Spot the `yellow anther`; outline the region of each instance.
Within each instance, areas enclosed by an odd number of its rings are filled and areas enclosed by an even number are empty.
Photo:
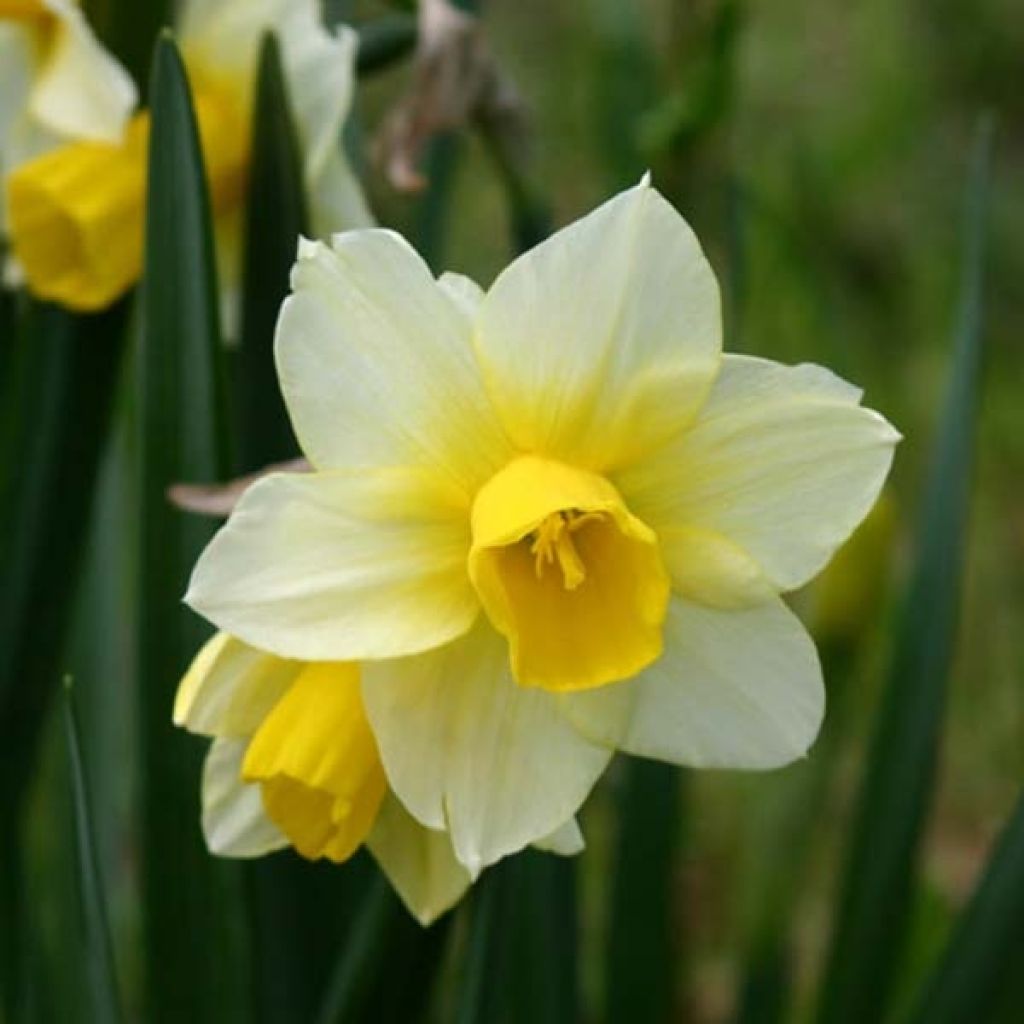
[[[564,587],[568,590],[575,590],[586,579],[586,568],[570,536],[587,523],[602,519],[604,513],[596,512],[578,513],[570,511],[562,511],[547,516],[536,529],[530,548],[535,560],[535,572],[538,579],[542,576],[545,564],[551,565],[557,560],[563,576]]]

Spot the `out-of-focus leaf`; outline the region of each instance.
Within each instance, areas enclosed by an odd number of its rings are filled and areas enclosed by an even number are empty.
[[[210,630],[180,602],[191,568],[215,525],[208,520],[179,512],[167,502],[167,487],[176,481],[208,482],[223,478],[227,465],[218,311],[208,198],[194,115],[183,65],[173,40],[166,35],[157,43],[151,80],[152,130],[150,139],[141,332],[137,362],[137,402],[140,437],[139,506],[139,601],[138,646],[146,1020],[155,1021],[221,1022],[250,1020],[239,869],[207,853],[199,831],[199,774],[202,745],[170,725],[176,683]]]
[[[89,798],[81,750],[81,743],[70,680],[65,683],[65,698],[63,706],[63,720],[75,820],[76,858],[84,928],[84,949],[90,984],[91,1008],[90,1019],[99,1024],[113,1024],[122,1018],[107,918],[105,893],[97,858]]]
[[[1022,795],[990,858],[969,903],[956,926],[954,933],[911,1018],[920,1024],[964,1024],[993,1019],[991,1012],[999,992],[999,985],[1019,961],[1024,942],[1024,799]]]
[[[416,48],[417,28],[415,16],[395,14],[382,17],[361,25],[358,30],[359,38],[356,69],[360,77],[369,75],[389,67],[411,53]]]
[[[450,927],[451,916],[447,915],[426,930],[413,920],[382,875],[375,869],[365,890],[358,913],[344,944],[320,1011],[315,1019],[318,1024],[354,1024],[370,1020],[377,1024],[410,1024],[422,1018],[432,998],[434,985]]]
[[[631,758],[625,765],[625,783],[619,798],[619,818],[616,862],[611,887],[607,953],[604,966],[605,986],[605,1016],[609,1024],[656,1024],[673,1019],[682,963],[680,943],[674,920],[674,872],[682,824],[682,778],[679,768],[652,761]]]
[[[145,88],[148,65],[158,33],[171,23],[174,7],[172,0],[86,0],[84,6],[90,21],[101,39],[124,64],[141,89]]]
[[[449,217],[460,156],[461,140],[457,135],[449,133],[436,136],[430,141],[426,156],[425,176],[429,184],[419,208],[415,228],[416,247],[421,255],[437,274],[443,269],[444,253],[448,239]]]
[[[24,998],[24,961],[29,945],[22,914],[23,886],[18,845],[24,794],[35,767],[39,738],[60,671],[61,652],[78,575],[98,467],[106,435],[124,337],[126,305],[121,304],[99,315],[76,316],[54,306],[30,303],[16,338],[0,418],[0,663],[0,922],[0,981],[9,1016],[16,1021],[12,1008]]]
[[[904,947],[918,849],[932,791],[937,750],[955,641],[965,550],[973,458],[973,442],[979,403],[982,338],[982,283],[989,175],[991,126],[979,129],[968,193],[963,275],[950,383],[933,455],[933,463],[921,513],[914,567],[899,626],[887,690],[882,705],[857,808],[852,839],[842,885],[842,896],[819,1006],[821,1024],[881,1019]]]
[[[268,32],[261,47],[253,120],[253,144],[246,214],[241,343],[239,373],[241,416],[240,444],[241,468],[247,471],[294,456],[298,450],[278,384],[273,354],[273,342],[278,310],[287,293],[299,235],[308,235],[308,213],[296,135],[276,37]]]

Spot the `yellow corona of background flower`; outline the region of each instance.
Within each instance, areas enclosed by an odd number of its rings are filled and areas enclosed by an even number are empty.
[[[37,156],[69,142],[115,145],[121,142],[130,115],[137,102],[136,89],[129,75],[98,43],[79,8],[70,0],[0,0],[0,178],[5,179],[11,172]],[[6,233],[7,218],[6,202],[0,205],[0,232]]]
[[[456,274],[437,279],[402,238],[384,229],[343,233],[326,244],[303,242],[276,336],[278,372],[292,422],[313,473],[270,475],[251,487],[197,564],[186,600],[221,629],[277,657],[313,662],[359,662],[359,695],[388,786],[410,815],[428,829],[448,831],[455,856],[470,875],[560,828],[573,817],[616,749],[686,765],[762,769],[803,756],[817,734],[825,705],[821,671],[811,639],[779,595],[814,576],[873,505],[888,471],[898,435],[882,416],[860,406],[860,391],[819,367],[722,354],[717,282],[690,228],[646,179],[513,262],[487,292]],[[265,737],[238,770],[254,780],[286,761],[293,778],[342,800],[364,768],[364,753],[321,772],[334,736],[348,736],[351,723],[313,735],[295,722],[344,703],[354,716],[355,677],[294,689],[289,716],[248,706]],[[274,819],[274,798],[264,790],[264,807]]]
[[[258,47],[264,31],[278,33],[299,138],[315,233],[371,224],[360,189],[341,149],[341,131],[352,101],[356,38],[346,26],[329,33],[323,26],[318,0],[184,0],[179,23],[179,40],[190,78],[217,227],[222,282],[230,290],[237,281],[240,219],[249,159],[249,135]],[[30,289],[37,295],[79,310],[94,310],[109,305],[135,283],[141,271],[148,117],[144,111],[133,118],[122,138],[65,145],[19,167],[7,182],[11,242]]]

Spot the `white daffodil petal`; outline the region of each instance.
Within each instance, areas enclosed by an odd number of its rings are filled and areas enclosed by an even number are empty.
[[[203,736],[246,737],[253,734],[303,668],[303,663],[284,659],[262,652],[223,632],[218,632],[200,649],[182,680],[175,699],[173,719],[175,724]]]
[[[487,622],[480,622],[469,634],[446,647],[417,657],[362,665],[364,703],[391,786],[410,812],[428,827],[449,829],[457,856],[474,877],[489,864],[551,834],[575,813],[610,759],[611,751],[586,741],[563,716],[555,696],[541,689],[518,687],[511,678],[506,645]]]
[[[805,754],[816,736],[823,716],[825,699],[821,670],[813,643],[800,622],[777,596],[758,606],[742,610],[721,611],[673,599],[665,626],[665,652],[660,660],[631,681],[562,697],[567,714],[588,739],[617,746],[629,753],[687,766],[765,770],[788,763]]]
[[[381,805],[374,827],[366,841],[366,845],[412,915],[424,926],[431,924],[459,900],[471,883],[470,875],[455,857],[450,838],[446,832],[426,828],[410,815],[393,795],[388,795]]]
[[[727,356],[707,402],[690,429],[652,456],[619,475],[615,481],[632,511],[658,531],[681,527],[704,529],[723,536],[751,555],[777,589],[787,590],[800,586],[817,573],[872,507],[889,470],[899,435],[881,415],[857,405],[861,393],[822,368],[811,366],[790,367],[751,357]]]
[[[277,328],[276,359],[282,387],[296,433],[307,457],[318,469],[420,464],[441,468],[470,493],[509,458],[509,448],[484,393],[471,347],[471,326],[460,308],[436,282],[427,266],[399,235],[380,229],[348,232],[334,237],[333,247],[304,241],[292,277],[293,294],[284,302]]]
[[[129,74],[102,46],[93,33],[81,9],[71,0],[46,0],[46,5],[57,21],[55,32],[32,90],[30,108],[33,117],[50,131],[63,137],[116,143],[120,141],[129,118],[138,101],[137,90]]]
[[[520,448],[601,471],[619,466],[680,430],[695,414],[717,372],[721,344],[720,301],[716,280],[691,229],[665,199],[646,182],[621,194],[519,258],[499,276],[483,301],[476,343],[488,388],[512,440]]]
[[[477,614],[478,602],[467,575],[468,513],[449,484],[423,471],[395,469],[368,473],[271,474],[247,489],[227,523],[207,547],[194,570],[186,602],[225,631],[267,652],[308,661],[336,661],[399,656],[443,644],[466,631]]]
[[[227,857],[254,858],[288,846],[288,840],[265,814],[259,785],[244,784],[241,777],[241,767],[248,741],[241,739],[217,739],[211,744],[204,763],[202,782],[202,828],[207,845],[212,853]]]
[[[471,322],[475,320],[485,296],[483,289],[473,280],[467,276],[453,272],[443,272],[438,279],[438,283],[459,307]]]
[[[532,844],[535,849],[561,856],[574,856],[582,852],[585,847],[585,841],[577,820],[574,816],[546,837],[536,841]]]
[[[38,141],[36,128],[26,113],[35,67],[35,43],[32,31],[24,25],[12,23],[0,23],[0,176],[4,177],[20,163],[34,153]],[[0,234],[6,230],[7,200],[5,195],[0,197]]]

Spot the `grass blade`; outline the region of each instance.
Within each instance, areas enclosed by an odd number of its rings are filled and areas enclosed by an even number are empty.
[[[74,810],[76,859],[85,937],[85,951],[90,985],[91,1007],[90,1019],[100,1024],[115,1024],[122,1019],[106,909],[106,902],[97,856],[78,725],[71,682],[66,679],[63,708],[63,721]]]
[[[76,316],[51,305],[30,303],[9,357],[10,379],[6,382],[0,448],[0,663],[0,917],[0,993],[9,1018],[16,1021],[14,1008],[26,999],[23,965],[30,944],[25,929],[20,839],[24,797],[36,764],[39,740],[60,672],[60,659],[81,563],[97,473],[108,429],[125,333],[125,304],[95,316]]]
[[[859,798],[850,853],[845,870],[840,907],[817,1017],[824,1024],[881,1019],[903,950],[917,853],[932,791],[937,750],[954,647],[965,550],[973,458],[973,442],[979,402],[982,337],[982,273],[989,177],[991,127],[979,128],[967,201],[964,268],[951,379],[935,446],[931,472],[921,514],[916,559],[897,636],[890,677]]]
[[[612,887],[605,970],[605,1012],[608,1023],[651,1024],[672,1019],[677,995],[676,977],[679,969],[679,952],[673,914],[673,877],[682,819],[682,775],[677,767],[641,759],[630,759],[626,765],[625,785],[620,796],[617,857]]]
[[[273,354],[273,343],[278,310],[289,288],[289,272],[295,260],[298,237],[308,233],[308,214],[296,134],[276,37],[268,32],[261,47],[253,121],[253,146],[246,214],[246,238],[243,282],[242,339],[240,355],[241,457],[243,471],[253,471],[269,463],[296,457],[297,447],[278,384]]]
[[[993,1019],[991,1012],[1002,981],[1009,973],[1011,966],[1017,964],[1024,939],[1024,797],[1023,793],[985,868],[983,875],[957,925],[953,935],[911,1018],[915,1024],[970,1024],[975,1021]]]
[[[367,76],[390,67],[411,53],[415,48],[417,37],[417,24],[414,16],[397,13],[383,16],[360,26],[356,67],[358,76]]]
[[[137,393],[140,436],[138,665],[143,856],[144,947],[147,1020],[209,1022],[249,1020],[244,925],[237,866],[213,859],[200,837],[198,799],[201,746],[170,724],[175,687],[190,659],[208,633],[208,627],[180,603],[190,571],[214,527],[208,521],[173,510],[165,498],[168,486],[176,481],[209,482],[224,478],[227,462],[218,308],[207,191],[193,110],[182,60],[172,39],[164,35],[157,44],[151,81],[152,127],[150,141],[142,320],[137,365]]]

